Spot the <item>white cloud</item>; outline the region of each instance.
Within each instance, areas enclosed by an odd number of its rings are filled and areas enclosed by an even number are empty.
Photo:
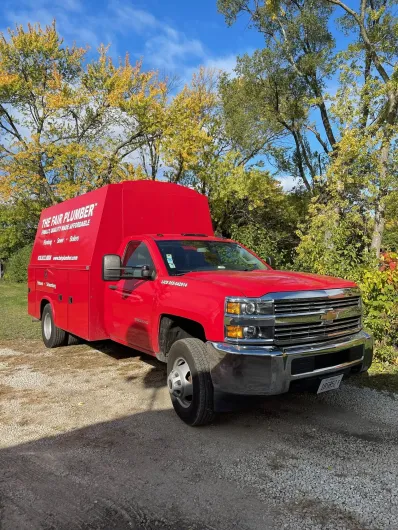
[[[218,70],[220,70],[230,74],[232,74],[236,66],[236,54],[229,54],[229,55],[218,57],[213,58],[209,58],[205,61],[204,66]]]
[[[155,36],[147,40],[145,44],[145,62],[156,68],[175,70],[182,66],[186,59],[201,58],[205,57],[205,50],[200,40],[187,38],[185,34],[174,31]]]
[[[119,29],[123,32],[127,30],[132,30],[139,34],[143,34],[149,30],[157,28],[159,24],[156,18],[150,13],[144,10],[125,5],[115,1],[110,3],[109,8],[113,15],[107,18],[110,25],[113,25],[116,20]]]
[[[276,179],[281,182],[281,183],[283,190],[287,192],[287,191],[291,191],[294,187],[296,187],[298,183],[296,178],[292,176],[282,176]]]
[[[80,12],[82,11],[82,3],[78,0],[56,0],[55,5],[62,7],[67,11]],[[54,5],[54,3],[55,2],[46,2],[50,5]],[[37,2],[34,3],[37,5]]]

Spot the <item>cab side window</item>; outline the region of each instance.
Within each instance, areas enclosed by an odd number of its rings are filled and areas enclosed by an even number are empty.
[[[154,263],[147,246],[145,243],[137,241],[132,241],[128,243],[125,254],[123,260],[123,266],[130,267],[138,267],[132,272],[131,277],[136,278],[141,278],[141,266],[148,265],[154,272],[155,268]]]

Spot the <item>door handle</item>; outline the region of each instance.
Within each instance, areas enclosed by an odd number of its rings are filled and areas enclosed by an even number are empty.
[[[115,285],[109,285],[108,287],[110,288],[108,289],[115,290],[117,289],[117,286]]]

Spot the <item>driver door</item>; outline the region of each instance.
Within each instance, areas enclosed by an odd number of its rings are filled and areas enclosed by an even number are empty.
[[[138,240],[128,242],[121,265],[128,267],[136,267],[129,278],[119,279],[110,297],[110,301],[113,321],[113,334],[116,339],[138,349],[152,351],[151,332],[153,321],[153,310],[156,293],[154,278],[156,274],[153,259],[145,242]],[[147,279],[141,277],[141,269],[146,264],[153,272],[151,278]]]

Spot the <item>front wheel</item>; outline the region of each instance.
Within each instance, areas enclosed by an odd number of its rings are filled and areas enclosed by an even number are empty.
[[[176,341],[172,346],[168,355],[167,366],[167,382],[173,406],[175,411],[182,420],[189,425],[194,426],[204,425],[210,423],[214,418],[213,395],[213,389],[207,357],[207,353],[204,343],[198,339],[188,338]]]
[[[52,348],[67,344],[66,343],[68,338],[67,333],[63,330],[55,326],[54,322],[53,313],[50,304],[47,304],[44,308],[41,321],[42,327],[42,336],[44,344],[48,348]]]

